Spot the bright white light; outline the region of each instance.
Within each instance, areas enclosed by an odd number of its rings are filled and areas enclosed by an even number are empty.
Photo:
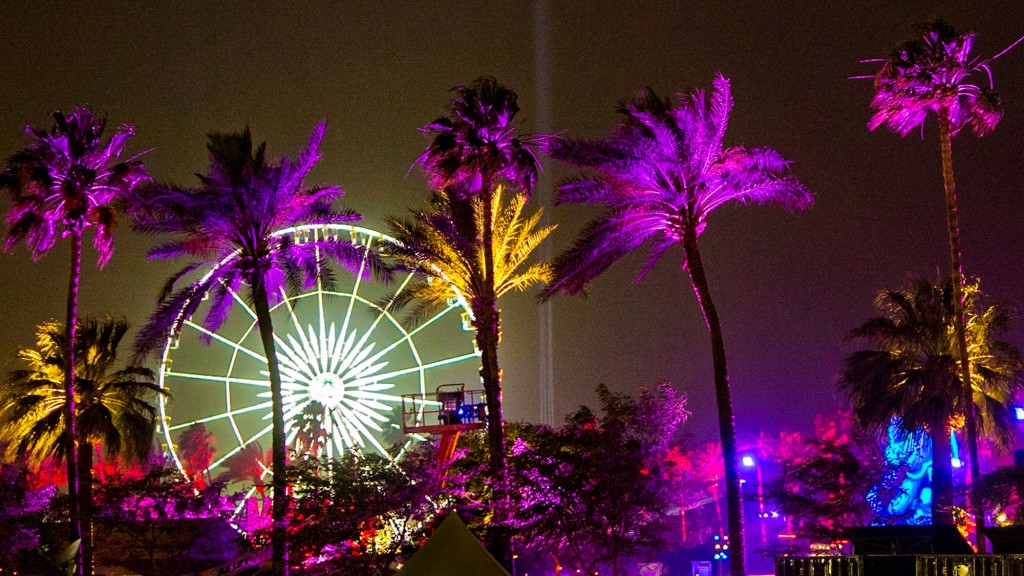
[[[1024,407],[1019,406],[1014,408],[1015,416],[1016,420],[1020,421],[1024,421]]]
[[[401,396],[389,393],[396,385],[382,380],[389,376],[380,372],[389,365],[382,352],[374,353],[375,343],[351,330],[345,335],[333,322],[318,329],[311,325],[278,341],[285,418],[289,428],[289,440],[293,441],[298,434],[322,438],[334,446],[332,452],[342,453],[347,448],[362,449],[369,444],[381,452],[386,452],[373,434],[382,431],[394,406],[401,402]],[[306,414],[300,428],[295,419]],[[259,395],[269,399],[268,391]]]
[[[958,468],[962,467],[963,463],[962,462],[959,458],[951,458],[951,463],[954,468]]]
[[[742,457],[742,465],[745,467],[753,467],[755,466],[755,462],[752,456],[747,455]]]

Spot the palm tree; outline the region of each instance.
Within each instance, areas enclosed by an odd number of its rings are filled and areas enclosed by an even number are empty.
[[[849,394],[854,416],[864,428],[884,435],[893,421],[903,434],[910,435],[923,428],[931,435],[933,449],[932,496],[933,523],[951,524],[952,490],[950,428],[970,408],[963,398],[956,319],[957,315],[955,280],[947,279],[939,286],[923,279],[906,289],[880,292],[874,304],[880,314],[850,332],[850,338],[864,342],[869,346],[846,357],[838,386]],[[980,312],[976,310],[977,285],[966,285],[964,291],[967,322],[966,330],[972,374],[971,390],[978,409],[979,431],[1002,447],[1010,446],[1013,440],[1014,426],[1007,404],[1015,394],[1024,388],[1024,361],[1015,346],[995,338],[1008,327],[1009,317],[1003,306],[992,306]]]
[[[458,198],[444,190],[433,193],[429,198],[430,210],[414,211],[412,220],[388,218],[388,224],[397,242],[386,245],[382,252],[401,266],[419,271],[419,278],[405,286],[387,299],[387,305],[399,308],[415,303],[409,315],[410,321],[414,323],[447,306],[452,298],[464,298],[472,312],[478,350],[483,352],[492,339],[478,319],[485,317],[493,307],[494,322],[499,331],[493,341],[492,357],[497,364],[497,344],[500,339],[500,312],[496,307],[496,301],[510,291],[523,291],[537,284],[549,281],[551,271],[548,262],[525,265],[535,248],[554,230],[555,226],[538,227],[542,214],[541,209],[531,215],[524,214],[526,195],[518,192],[506,203],[502,200],[503,186],[498,186],[493,193],[488,213],[482,197]],[[489,456],[492,469],[504,470],[504,453],[493,453],[495,445],[504,445],[501,411],[501,371],[497,380],[484,380],[488,411]],[[493,291],[488,290],[488,272],[477,238],[484,225],[492,226],[493,248]]]
[[[75,426],[70,426],[66,416],[64,387],[66,359],[70,354],[66,330],[61,322],[51,321],[38,326],[36,349],[25,348],[19,351],[18,360],[23,367],[9,373],[6,384],[0,391],[0,437],[10,442],[7,453],[39,463],[51,458],[58,460],[71,458],[67,435],[77,433],[80,513],[84,569],[91,573],[92,566],[91,511],[94,455],[101,447],[107,458],[119,458],[137,462],[144,461],[150,452],[155,426],[156,409],[146,398],[150,395],[167,395],[156,383],[154,373],[147,368],[132,366],[117,369],[119,346],[129,327],[125,320],[82,318],[77,331],[75,362],[76,367]]]
[[[501,404],[501,375],[497,354],[500,333],[493,220],[495,197],[503,183],[511,185],[528,195],[535,187],[537,175],[537,160],[528,142],[518,137],[514,118],[519,109],[515,92],[501,85],[492,77],[483,77],[470,86],[459,86],[453,90],[456,94],[449,104],[451,115],[434,120],[422,130],[433,135],[433,139],[418,160],[428,177],[431,187],[436,190],[446,190],[453,207],[470,198],[479,198],[481,218],[475,230],[464,229],[459,235],[480,248],[465,247],[477,251],[481,260],[481,275],[475,288],[478,300],[473,323],[482,357],[481,375],[485,391],[488,414],[487,425],[491,466],[495,476],[503,477],[505,464]],[[460,209],[465,215],[466,207]]]
[[[974,33],[959,33],[943,20],[936,20],[922,27],[920,36],[902,44],[887,58],[875,76],[875,94],[870,105],[876,112],[867,125],[873,130],[883,125],[904,136],[923,125],[928,115],[933,112],[938,119],[951,267],[954,283],[955,325],[960,350],[961,382],[971,381],[966,332],[964,282],[957,197],[952,160],[952,138],[968,125],[977,136],[983,136],[995,128],[1003,115],[999,99],[992,87],[992,77],[988,64],[1008,50],[986,60],[971,55],[974,39]],[[970,407],[965,411],[972,481],[980,476],[980,465],[975,408]],[[979,505],[975,505],[979,549],[985,547],[982,535],[985,519]],[[971,75],[981,70],[988,78],[988,87],[973,84]],[[971,402],[970,389],[961,390],[966,406]]]
[[[387,273],[375,256],[353,242],[332,238],[300,242],[276,232],[301,224],[347,223],[361,218],[355,212],[334,210],[332,203],[344,193],[336,186],[307,187],[303,182],[320,157],[318,150],[326,128],[322,122],[310,135],[308,145],[296,160],[268,161],[264,144],[254,147],[249,129],[239,133],[214,133],[209,136],[210,169],[197,188],[188,189],[157,184],[129,197],[126,203],[137,231],[174,234],[179,238],[150,250],[149,258],[193,257],[199,261],[187,265],[168,280],[156,310],[136,338],[136,349],[144,353],[157,349],[169,334],[178,334],[185,321],[197,313],[205,296],[211,297],[202,322],[207,331],[216,331],[225,320],[242,284],[249,286],[244,295],[254,310],[267,362],[272,402],[273,542],[273,567],[275,574],[287,574],[288,564],[285,537],[287,522],[286,442],[281,377],[269,307],[284,295],[319,281],[331,285],[332,275],[323,267],[325,258],[332,258],[356,274],[364,257],[370,262],[369,272],[384,280]],[[176,289],[183,278],[204,269],[209,271],[200,278]]]
[[[188,427],[179,435],[176,450],[188,478],[197,484],[197,488],[201,490],[212,482],[209,469],[216,451],[215,445],[216,439],[212,432],[208,432],[204,424],[197,423]]]
[[[264,451],[260,443],[256,441],[245,445],[237,452],[225,460],[224,465],[225,469],[216,480],[226,482],[251,482],[258,494],[262,503],[265,498],[265,485],[264,480],[267,470],[265,463],[273,459],[272,451]]]
[[[40,258],[54,246],[58,237],[68,237],[71,241],[70,268],[65,317],[66,340],[71,343],[64,368],[64,419],[71,427],[67,459],[71,541],[78,540],[81,534],[78,505],[77,447],[73,444],[78,437],[74,430],[77,420],[75,416],[75,362],[78,295],[80,279],[83,237],[87,227],[95,226],[94,246],[98,254],[98,265],[102,268],[113,254],[113,230],[117,221],[110,202],[149,177],[137,155],[122,161],[121,156],[134,131],[131,126],[124,125],[106,142],[102,139],[107,119],[94,116],[90,109],[81,107],[66,115],[59,112],[52,113],[54,124],[50,131],[27,127],[28,146],[11,157],[7,167],[0,177],[0,189],[6,189],[12,195],[12,205],[7,215],[8,230],[4,245],[5,251],[11,251],[22,241],[29,247],[34,259]],[[81,575],[89,572],[78,561],[75,572]],[[84,546],[80,552],[89,553]]]
[[[733,102],[728,80],[718,74],[708,97],[701,90],[679,95],[679,103],[660,98],[650,90],[621,106],[623,121],[606,140],[586,141],[556,138],[547,146],[553,158],[593,170],[597,175],[574,178],[560,187],[558,201],[606,205],[607,211],[586,227],[574,246],[555,259],[555,281],[546,288],[545,295],[582,293],[589,282],[627,253],[651,241],[651,255],[637,277],[638,282],[671,247],[681,244],[684,263],[710,333],[719,423],[725,465],[732,573],[745,575],[740,484],[737,466],[737,445],[724,342],[717,311],[713,303],[697,241],[711,212],[728,202],[774,204],[795,210],[810,206],[813,196],[789,173],[788,162],[771,148],[724,147],[723,140]]]

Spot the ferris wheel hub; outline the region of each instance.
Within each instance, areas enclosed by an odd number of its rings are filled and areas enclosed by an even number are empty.
[[[308,382],[308,392],[310,399],[324,406],[333,406],[339,403],[345,395],[346,389],[346,383],[337,374],[330,372],[326,372],[317,375]]]

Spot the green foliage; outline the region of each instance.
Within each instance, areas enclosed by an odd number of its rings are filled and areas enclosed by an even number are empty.
[[[75,573],[75,564],[74,560],[79,551],[81,544],[81,540],[76,540],[64,548],[53,551],[45,547],[41,547],[38,551],[41,562],[36,565],[36,568],[39,572],[40,576],[69,576]]]
[[[868,347],[847,356],[839,382],[840,388],[849,393],[856,419],[869,430],[884,432],[893,417],[899,418],[902,429],[909,434],[933,424],[936,416],[945,424],[963,416],[962,384],[958,364],[958,346],[955,339],[953,287],[949,278],[937,284],[921,279],[904,289],[881,291],[874,305],[881,314],[851,331],[850,338],[864,342]],[[1012,320],[1008,309],[1000,304],[981,309],[978,285],[965,286],[965,309],[974,398],[979,411],[979,425],[984,435],[1005,447],[1012,441],[1014,428],[1008,402],[1024,385],[1024,362],[1018,349],[1010,343],[999,339],[1008,329]]]
[[[1004,447],[1012,441],[1014,427],[1008,402],[1024,388],[1024,360],[1015,345],[998,338],[1010,327],[1011,315],[1004,306],[994,305],[982,308],[977,284],[966,286],[963,293],[967,348],[971,369],[970,389],[965,391],[955,328],[957,320],[955,287],[951,278],[936,284],[922,278],[904,289],[882,291],[875,300],[875,307],[881,314],[851,331],[850,338],[863,342],[866,348],[847,355],[838,381],[840,389],[849,394],[854,416],[860,425],[882,435],[893,421],[904,437],[923,429],[930,434],[934,451],[932,474],[932,517],[948,523],[953,498],[950,462],[949,430],[964,420],[967,392],[972,393],[977,412],[979,433]]]
[[[433,450],[421,450],[405,456],[399,463],[377,454],[348,454],[337,460],[321,458],[301,461],[289,468],[289,478],[293,480],[292,525],[288,533],[294,569],[304,574],[317,574],[373,576],[390,574],[392,565],[400,555],[412,553],[422,539],[429,535],[431,522],[444,502],[450,500],[435,464]]]

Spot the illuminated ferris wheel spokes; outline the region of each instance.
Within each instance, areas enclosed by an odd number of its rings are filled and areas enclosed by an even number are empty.
[[[467,363],[466,374],[475,374],[471,361],[478,357],[470,337],[443,338],[444,331],[459,331],[460,317],[452,312],[466,312],[461,298],[455,298],[446,307],[413,328],[404,328],[388,305],[377,305],[385,289],[360,279],[370,263],[365,255],[348,288],[336,289],[319,282],[305,293],[283,297],[270,311],[274,320],[274,340],[281,374],[286,426],[286,439],[291,447],[303,451],[338,456],[350,450],[370,450],[388,456],[387,445],[399,437],[401,395],[425,392],[428,373],[450,373],[452,364]],[[258,332],[254,311],[242,296],[233,291],[229,294],[243,314],[238,314],[231,328],[213,332],[190,320],[185,322],[181,337],[168,340],[159,376],[161,386],[174,385],[176,395],[187,389],[188,396],[205,396],[219,388],[220,401],[207,403],[172,424],[161,401],[165,439],[179,468],[182,460],[173,451],[175,435],[198,423],[211,428],[219,439],[218,455],[209,468],[214,474],[233,456],[254,443],[269,444],[271,408],[267,363]],[[281,232],[294,235],[296,243],[344,233],[366,247],[367,254],[384,236],[370,230],[345,226],[309,226]],[[207,339],[214,354],[227,354],[226,367],[216,369],[216,364],[200,363],[178,345],[193,348],[200,337]],[[398,289],[405,287],[415,276],[411,272],[402,278]]]

